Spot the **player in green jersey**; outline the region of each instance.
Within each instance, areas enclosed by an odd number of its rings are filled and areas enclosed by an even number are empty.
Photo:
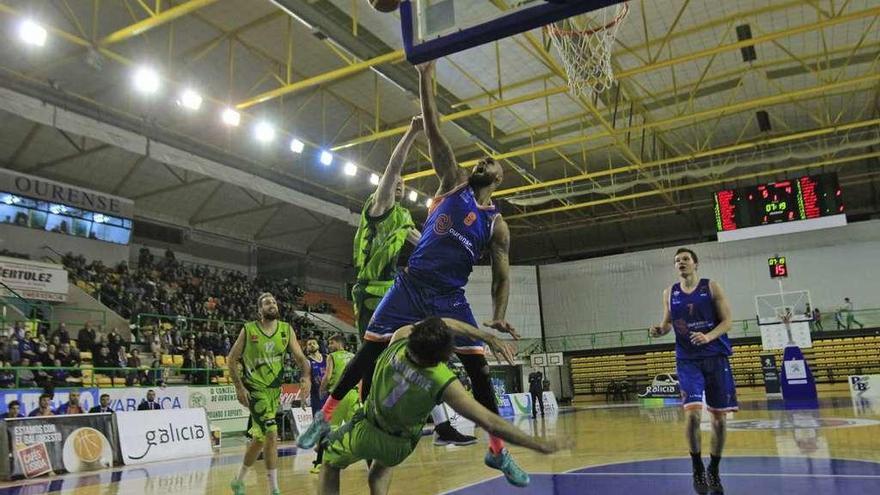
[[[422,128],[421,116],[412,118],[410,126],[394,150],[374,193],[367,200],[362,211],[359,227],[355,235],[353,247],[353,259],[358,278],[352,292],[358,330],[362,337],[377,305],[392,286],[397,268],[397,259],[406,241],[416,244],[420,237],[409,211],[399,204],[405,193],[401,176],[403,164],[415,139]]]
[[[275,420],[280,400],[284,355],[289,349],[302,372],[300,397],[309,397],[310,387],[310,366],[298,343],[296,336],[290,324],[279,320],[278,304],[272,294],[264,293],[259,296],[257,303],[260,320],[246,323],[232,347],[227,358],[230,374],[234,383],[238,400],[243,405],[249,408],[252,424],[249,432],[253,438],[245,453],[243,464],[238,475],[230,484],[235,495],[243,495],[245,491],[244,478],[263,450],[272,495],[280,495],[277,473],[277,426]],[[243,378],[239,372],[239,364],[243,371]],[[302,404],[304,409],[307,401],[303,400]]]
[[[380,356],[376,364],[372,391],[352,421],[329,435],[321,476],[320,493],[324,495],[339,494],[340,470],[363,459],[373,459],[368,478],[371,495],[387,494],[391,479],[391,469],[402,462],[412,453],[420,438],[427,414],[436,405],[443,402],[490,433],[511,443],[544,453],[551,453],[569,446],[571,441],[560,439],[545,439],[531,436],[512,425],[480,404],[468,393],[445,363],[453,352],[453,334],[482,340],[497,354],[513,364],[513,353],[499,338],[457,320],[433,317],[401,328],[394,333],[389,346]]]
[[[355,235],[353,259],[358,278],[352,292],[355,315],[359,332],[362,338],[374,311],[383,297],[392,287],[397,269],[397,259],[406,241],[416,245],[421,236],[414,223],[409,211],[400,204],[404,194],[403,182],[401,175],[404,162],[416,137],[424,129],[421,115],[412,119],[409,128],[395,147],[375,192],[367,201],[362,212],[359,227]],[[439,446],[451,444],[468,445],[476,443],[476,437],[461,434],[452,427],[441,405],[431,412],[435,429],[434,443]],[[362,352],[352,365],[360,369],[363,398],[369,394],[375,361],[385,345],[368,347],[369,352]],[[351,390],[357,383],[344,385],[344,390]]]
[[[336,385],[341,377],[345,368],[355,355],[345,349],[345,339],[343,335],[337,334],[330,338],[328,343],[329,353],[326,358],[327,362],[325,372],[320,385],[320,396],[326,396],[329,390]],[[333,412],[330,422],[331,429],[336,429],[345,422],[350,421],[359,404],[358,389],[351,389]],[[314,466],[309,472],[315,473],[320,472],[320,468],[323,458],[323,443],[316,445],[317,456],[313,462]]]

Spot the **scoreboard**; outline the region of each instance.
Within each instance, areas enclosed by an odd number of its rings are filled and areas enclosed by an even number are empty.
[[[715,193],[715,212],[716,230],[720,233],[755,227],[817,219],[844,214],[844,204],[836,173],[827,173],[821,175],[807,176],[761,185],[719,191]],[[762,235],[770,235],[787,232],[779,229]],[[825,227],[834,225],[821,225]],[[754,237],[759,235],[746,236]]]

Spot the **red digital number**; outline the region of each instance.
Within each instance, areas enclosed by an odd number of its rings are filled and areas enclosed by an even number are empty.
[[[774,271],[776,276],[785,276],[787,272],[786,267],[786,266],[782,264],[779,264],[774,266]]]

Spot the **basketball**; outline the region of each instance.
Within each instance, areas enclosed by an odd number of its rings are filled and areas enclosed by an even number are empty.
[[[100,459],[103,449],[103,435],[97,430],[90,428],[80,428],[74,433],[73,438],[74,451],[81,461],[87,463],[92,463],[96,462]]]
[[[394,11],[398,9],[401,0],[369,0],[372,7],[376,10],[385,13],[389,13]]]

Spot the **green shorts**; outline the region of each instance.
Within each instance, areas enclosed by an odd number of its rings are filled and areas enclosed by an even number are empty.
[[[384,294],[388,292],[393,284],[393,281],[376,281],[368,284],[360,283],[356,283],[352,290],[352,297],[354,304],[354,313],[360,337],[363,337],[373,313],[383,298]]]
[[[349,391],[344,398],[340,400],[331,418],[330,424],[331,428],[337,428],[344,423],[350,422],[353,418],[360,405],[358,391],[356,388]]]
[[[276,416],[280,404],[281,388],[270,388],[254,390],[248,389],[250,397],[249,408],[252,424],[249,432],[253,439],[259,441],[263,441],[268,433],[277,431]]]
[[[343,469],[350,465],[363,460],[371,459],[387,467],[393,467],[404,461],[413,451],[417,443],[410,439],[390,435],[380,430],[371,423],[360,413],[350,422],[332,434],[323,454],[323,463],[338,469]]]

